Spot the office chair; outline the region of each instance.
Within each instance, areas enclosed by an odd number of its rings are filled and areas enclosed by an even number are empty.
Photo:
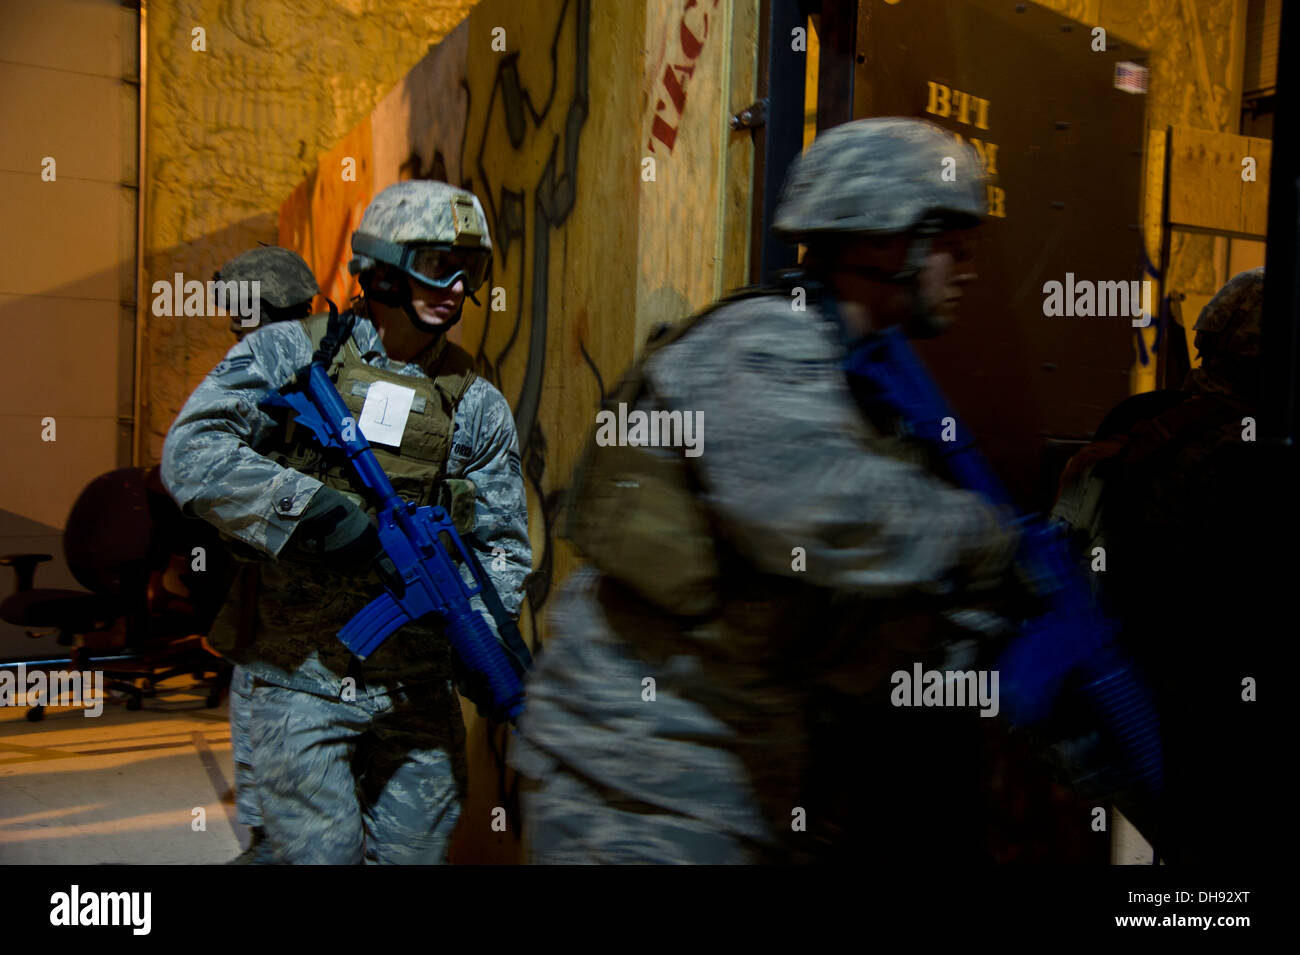
[[[140,710],[143,696],[155,696],[157,683],[188,672],[201,679],[209,675],[207,707],[216,707],[229,683],[232,666],[205,648],[202,641],[228,590],[233,575],[227,550],[208,523],[185,518],[164,487],[156,468],[122,468],[97,477],[81,492],[71,511],[63,536],[64,556],[69,570],[86,591],[33,587],[37,565],[52,558],[47,554],[11,554],[0,557],[0,565],[14,567],[17,590],[0,604],[0,619],[27,628],[56,628],[60,644],[71,648],[69,666],[75,670],[103,670],[107,687],[125,694],[127,710]],[[45,708],[39,704],[28,711],[28,720],[41,720]]]

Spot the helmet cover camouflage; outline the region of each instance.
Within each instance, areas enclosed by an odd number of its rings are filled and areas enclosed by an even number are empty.
[[[316,295],[320,294],[320,288],[309,266],[300,256],[288,249],[277,246],[257,247],[241,254],[224,264],[216,274],[217,281],[259,281],[260,299],[274,309],[284,309],[308,303]]]
[[[396,183],[380,192],[367,207],[360,224],[352,236],[353,259],[349,263],[350,272],[358,274],[374,267],[377,262],[383,262],[398,268],[407,269],[410,262],[402,247],[434,244],[490,254],[492,246],[486,217],[478,198],[466,190],[433,180],[409,180]]]
[[[976,153],[937,125],[923,120],[907,118],[871,118],[846,123],[823,132],[791,166],[772,227],[775,235],[792,242],[817,233],[902,233],[913,229],[930,217],[942,216],[949,226],[976,225],[985,212],[984,175]],[[952,168],[956,180],[948,181],[943,175],[946,168]]]
[[[1239,273],[1227,282],[1202,309],[1195,324],[1195,347],[1206,362],[1212,363],[1221,359],[1258,359],[1260,355],[1264,277],[1263,267]]]

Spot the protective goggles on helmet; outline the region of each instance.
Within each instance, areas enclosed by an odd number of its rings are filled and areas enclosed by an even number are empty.
[[[420,282],[441,289],[448,288],[460,278],[464,279],[467,291],[476,291],[485,279],[490,256],[489,251],[451,248],[443,246],[421,246],[412,248],[413,254],[405,270]]]
[[[449,288],[459,280],[464,280],[466,291],[472,294],[483,284],[491,257],[490,250],[479,248],[459,248],[443,244],[399,244],[357,232],[352,239],[353,252],[360,256],[366,256],[393,266],[405,272],[421,283],[441,290]]]

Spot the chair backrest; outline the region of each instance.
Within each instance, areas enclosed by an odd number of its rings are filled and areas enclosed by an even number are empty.
[[[163,590],[161,601],[151,601],[150,609],[155,616],[165,613],[187,618],[175,622],[189,632],[206,634],[230,589],[235,569],[227,547],[213,526],[203,519],[185,517],[162,483],[159,468],[155,466],[146,472],[145,478],[153,529],[155,584],[151,596]],[[179,584],[181,591],[168,587],[168,580]],[[202,548],[202,561],[198,560],[198,548]]]
[[[229,589],[231,570],[228,551],[213,527],[203,520],[186,518],[162,484],[157,467],[116,469],[95,479],[82,491],[72,509],[63,536],[64,553],[70,571],[83,587],[101,596],[118,600],[130,620],[128,634],[150,639],[206,632]],[[196,567],[195,547],[204,548],[202,567]]]
[[[155,527],[151,516],[146,487],[145,469],[132,467],[111,471],[93,480],[79,495],[73,507],[63,534],[64,555],[71,573],[82,586],[98,595],[131,601],[142,599],[151,568]]]

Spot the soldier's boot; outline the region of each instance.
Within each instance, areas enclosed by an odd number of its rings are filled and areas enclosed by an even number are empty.
[[[252,836],[249,846],[238,856],[226,863],[228,865],[242,865],[246,864],[267,865],[274,864],[274,856],[262,827],[252,827]]]

